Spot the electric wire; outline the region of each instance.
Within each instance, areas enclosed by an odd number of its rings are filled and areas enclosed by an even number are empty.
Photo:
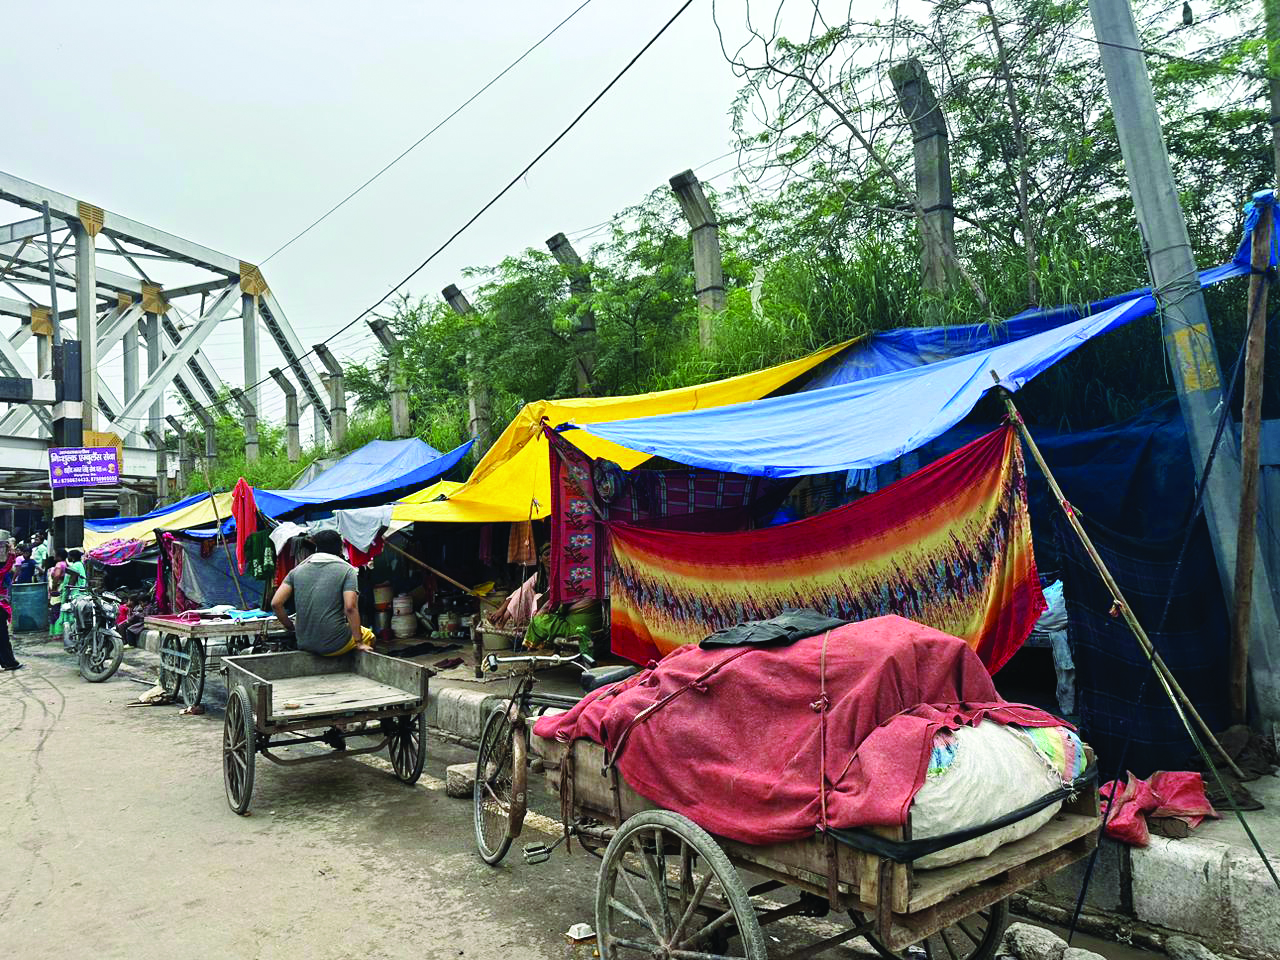
[[[306,227],[267,256],[258,266],[264,265],[281,252],[305,235],[369,186],[428,139],[482,95],[562,28],[593,1],[584,0],[573,11],[451,112],[438,122],[417,140]]]
[[[560,132],[490,199],[474,214],[406,275],[369,306],[320,343],[327,345],[364,318],[370,315],[432,262],[523,179],[532,169],[566,137],[658,41],[692,4],[694,0],[685,0],[672,15],[640,49]],[[244,388],[248,390],[268,382],[272,379],[268,376]],[[149,417],[122,417],[117,419],[138,422],[149,421]],[[299,363],[316,352],[313,348],[298,356]],[[197,409],[210,409],[213,405],[198,405]]]

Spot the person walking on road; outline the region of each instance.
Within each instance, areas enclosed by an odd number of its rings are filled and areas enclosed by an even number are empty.
[[[12,648],[9,631],[11,612],[8,590],[9,583],[16,560],[14,552],[10,550],[4,562],[0,567],[0,669],[7,671],[15,671],[22,668],[22,664],[17,661]]]

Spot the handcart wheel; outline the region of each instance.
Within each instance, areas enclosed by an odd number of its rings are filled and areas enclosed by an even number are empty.
[[[179,693],[182,678],[183,660],[180,650],[180,640],[175,634],[164,634],[161,639],[160,654],[161,665],[159,682],[167,696],[176,699]]]
[[[256,754],[256,733],[249,695],[242,686],[237,686],[228,698],[224,717],[223,762],[224,781],[228,803],[235,813],[244,815],[249,809],[254,783],[254,773]]]
[[[505,706],[494,710],[487,719],[481,734],[473,792],[475,837],[478,851],[483,860],[490,865],[497,865],[508,852],[512,842],[511,821],[513,786],[513,745],[512,728]]]
[[[747,960],[767,960],[766,943],[754,909],[739,874],[710,835],[682,815],[666,810],[647,810],[627,819],[614,835],[604,853],[598,877],[595,914],[601,960],[614,960],[637,952],[656,957],[732,957]]]
[[[424,767],[426,755],[426,729],[425,712],[421,712],[413,716],[399,717],[388,722],[391,728],[388,734],[388,751],[396,777],[404,783],[411,785],[417,782]]]
[[[924,951],[926,956],[959,960],[991,960],[996,954],[1009,920],[1009,906],[1006,898],[928,937],[919,943],[899,952],[890,951],[871,933],[866,934],[866,939],[879,954],[888,960],[909,960],[916,947]],[[856,922],[867,919],[851,910],[851,917]]]
[[[180,650],[186,655],[186,673],[180,677],[179,692],[186,707],[194,707],[200,703],[204,686],[206,665],[203,644],[199,639],[193,637],[180,642]]]

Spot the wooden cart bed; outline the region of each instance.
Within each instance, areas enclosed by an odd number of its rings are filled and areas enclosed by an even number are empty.
[[[1029,836],[1001,847],[988,856],[933,870],[914,870],[910,864],[894,863],[839,843],[833,847],[840,894],[863,912],[881,912],[881,900],[892,915],[894,949],[917,942],[925,936],[990,905],[1088,855],[1096,845],[1100,821],[1096,792],[1089,788],[1064,808],[1047,824]],[[549,790],[558,795],[570,747],[572,751],[574,813],[617,825],[640,811],[661,808],[635,792],[622,779],[603,776],[604,747],[583,739],[567,745],[532,735],[530,753],[542,758]],[[742,869],[825,896],[830,868],[826,843],[818,837],[767,845],[753,845],[717,836],[715,840],[733,862]],[[908,827],[876,830],[891,839],[902,840]]]

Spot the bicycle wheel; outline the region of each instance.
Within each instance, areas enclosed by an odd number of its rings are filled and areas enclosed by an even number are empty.
[[[484,726],[480,741],[473,792],[475,837],[478,851],[483,860],[490,865],[497,865],[508,852],[513,839],[510,820],[512,807],[513,767],[512,730],[505,704],[491,713]]]

